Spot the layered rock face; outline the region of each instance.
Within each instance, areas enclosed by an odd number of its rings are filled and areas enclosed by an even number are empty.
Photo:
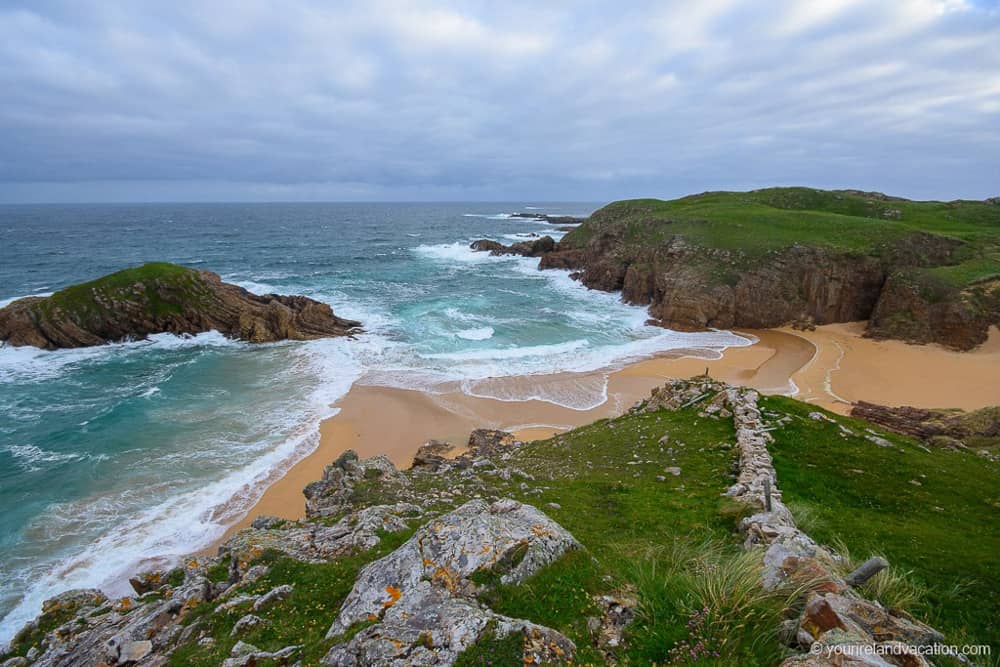
[[[968,412],[925,409],[905,406],[899,407],[884,406],[859,400],[851,410],[851,415],[879,425],[896,432],[918,438],[931,445],[962,448],[982,443],[1000,441],[1000,409],[994,407]]]
[[[255,295],[238,286],[223,282],[217,274],[169,264],[156,263],[122,271],[91,282],[67,288],[48,297],[30,297],[16,301],[0,310],[0,342],[15,346],[32,346],[47,349],[84,347],[126,340],[141,339],[153,333],[193,334],[216,330],[228,336],[251,342],[271,342],[281,340],[304,340],[349,335],[358,331],[362,323],[337,317],[328,305],[303,296]]]
[[[792,244],[752,258],[740,251],[709,247],[680,234],[671,234],[671,220],[618,219],[624,210],[615,208],[615,215],[598,212],[582,227],[589,233],[572,235],[542,254],[539,269],[568,269],[587,287],[604,291],[621,291],[625,302],[647,306],[655,322],[674,329],[687,330],[740,327],[767,328],[798,322],[821,324],[871,319],[868,335],[920,343],[936,342],[960,350],[969,350],[986,340],[990,325],[1000,325],[1000,280],[990,280],[962,289],[925,277],[918,281],[910,279],[919,269],[952,264],[961,241],[917,231],[881,245],[873,252],[844,252],[820,245]]]
[[[535,240],[520,242],[506,246],[498,242],[486,239],[477,240],[470,244],[470,248],[475,251],[489,251],[491,255],[497,256],[502,255],[516,255],[528,257],[540,257],[556,249],[556,243],[552,237],[546,235]]]

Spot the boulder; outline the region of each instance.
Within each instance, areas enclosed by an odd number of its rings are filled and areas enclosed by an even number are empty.
[[[336,460],[325,468],[323,478],[304,487],[303,493],[306,498],[306,518],[330,517],[352,509],[353,505],[352,496],[354,488],[360,481],[377,480],[381,483],[403,485],[409,484],[409,480],[398,472],[387,456],[381,455],[361,461],[353,450],[347,450]]]
[[[515,437],[510,432],[488,429],[477,429],[472,431],[469,438],[467,456],[491,458],[515,446],[517,442]]]
[[[357,623],[378,621],[346,642],[334,646],[324,660],[326,665],[451,665],[459,654],[483,636],[489,626],[498,637],[521,631],[525,638],[525,654],[547,659],[569,659],[575,649],[569,640],[549,629],[495,614],[473,598],[478,586],[470,579],[475,573],[486,573],[503,583],[519,583],[579,545],[569,533],[534,507],[506,499],[490,504],[475,499],[421,527],[407,542],[390,554],[364,567],[328,633],[328,639],[341,636]]]
[[[435,440],[430,440],[421,446],[413,457],[412,468],[417,469],[424,468],[422,469],[436,470],[448,464],[449,460],[445,455],[455,448],[451,443]]]

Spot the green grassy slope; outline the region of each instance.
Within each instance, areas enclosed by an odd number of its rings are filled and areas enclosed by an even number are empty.
[[[197,270],[165,262],[150,262],[134,268],[125,269],[88,282],[71,286],[55,293],[39,306],[45,316],[57,309],[74,321],[82,323],[102,320],[113,308],[112,302],[124,299],[143,303],[150,313],[157,315],[181,312],[179,302],[163,300],[156,287],[166,288],[185,303],[200,304],[207,294],[201,274]]]
[[[573,639],[579,648],[577,664],[604,664],[591,640],[586,618],[601,615],[594,596],[612,594],[637,599],[640,613],[617,656],[625,664],[693,664],[688,651],[702,641],[696,665],[775,665],[785,654],[775,632],[789,603],[787,590],[765,595],[759,588],[759,555],[743,553],[735,527],[745,510],[719,495],[730,483],[736,453],[731,420],[699,417],[693,409],[632,415],[599,422],[520,449],[509,464],[535,477],[524,488],[520,477],[490,479],[488,489],[465,489],[450,475],[417,475],[413,483],[423,491],[456,493],[438,508],[443,512],[477,494],[487,497],[512,497],[539,507],[574,534],[586,551],[570,553],[521,586],[497,586],[485,576],[482,601],[497,611],[553,627]],[[971,454],[922,449],[915,441],[872,429],[895,446],[885,449],[864,438],[866,425],[848,418],[832,417],[856,434],[843,437],[836,425],[808,418],[814,407],[784,398],[766,398],[762,404],[776,440],[772,448],[784,496],[817,540],[844,544],[857,559],[881,552],[892,562],[892,578],[865,592],[888,604],[896,602],[945,631],[951,642],[998,642],[996,620],[1000,595],[996,558],[1000,545],[997,534],[998,464]],[[269,651],[291,644],[305,644],[303,665],[315,664],[331,644],[322,639],[360,567],[402,542],[406,535],[389,536],[378,550],[330,564],[309,565],[278,558],[266,581],[253,585],[256,592],[283,583],[294,583],[295,594],[266,611],[271,626],[251,631],[242,639]],[[216,643],[213,647],[186,646],[175,656],[174,665],[215,665],[236,641],[227,634],[245,610],[211,616],[208,605],[191,619],[204,618]],[[462,658],[463,665],[520,665],[516,641],[490,641],[469,650]],[[374,483],[356,490],[360,504],[395,502],[391,488]],[[665,469],[679,466],[676,477]]]
[[[615,202],[596,212],[593,217],[563,239],[567,245],[581,245],[607,225],[625,226],[627,238],[639,243],[654,244],[673,235],[680,235],[699,246],[740,251],[750,260],[765,258],[768,253],[794,244],[815,245],[839,251],[877,255],[886,245],[916,232],[939,235],[965,242],[959,253],[960,264],[936,271],[939,276],[958,286],[1000,275],[1000,206],[975,201],[923,202],[894,199],[885,200],[847,191],[827,191],[797,187],[740,192],[711,192],[668,201],[644,199]]]

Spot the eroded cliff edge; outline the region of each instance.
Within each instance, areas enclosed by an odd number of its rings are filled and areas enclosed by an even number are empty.
[[[601,208],[542,256],[539,268],[569,268],[588,288],[621,292],[626,302],[647,306],[656,323],[678,329],[749,327],[764,328],[796,323],[810,325],[869,319],[868,335],[917,343],[934,342],[965,351],[985,342],[990,325],[1000,324],[1000,206],[994,201],[914,202],[877,193],[813,190],[805,188],[776,188],[743,193],[727,192],[707,193],[670,201],[648,199],[617,202]]]
[[[68,287],[48,297],[30,297],[17,300],[0,310],[0,342],[15,346],[33,346],[46,349],[75,348],[143,338],[153,333],[194,334],[214,330],[228,336],[251,342],[271,342],[281,340],[303,340],[348,335],[359,331],[360,322],[336,317],[329,305],[302,296],[256,295],[236,285],[223,282],[216,273],[165,263],[148,263],[142,266],[117,272],[90,282]]]

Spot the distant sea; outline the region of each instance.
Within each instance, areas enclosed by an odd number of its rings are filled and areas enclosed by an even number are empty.
[[[442,383],[460,381],[467,392],[483,394],[479,379],[519,374],[595,370],[661,351],[697,347],[715,352],[747,341],[726,332],[680,333],[645,325],[646,310],[621,304],[618,295],[589,291],[560,271],[537,271],[537,260],[470,252],[469,241],[486,236],[509,244],[541,233],[561,237],[552,224],[510,217],[509,212],[528,210],[563,215],[587,215],[596,203],[528,203],[392,204],[291,204],[0,206],[0,306],[25,295],[41,295],[145,261],[162,260],[210,270],[256,293],[304,294],[331,304],[337,314],[363,321],[367,332],[359,338],[249,345],[210,332],[189,339],[160,334],[150,340],[53,353],[26,348],[0,349],[0,643],[38,613],[42,600],[66,588],[101,587],[111,594],[127,594],[125,578],[137,565],[159,559],[166,564],[207,546],[256,501],[268,482],[317,446],[319,421],[336,413],[330,406],[356,382],[433,390]],[[580,410],[605,401],[604,383],[576,387],[571,395],[496,396],[504,400],[539,398]]]

